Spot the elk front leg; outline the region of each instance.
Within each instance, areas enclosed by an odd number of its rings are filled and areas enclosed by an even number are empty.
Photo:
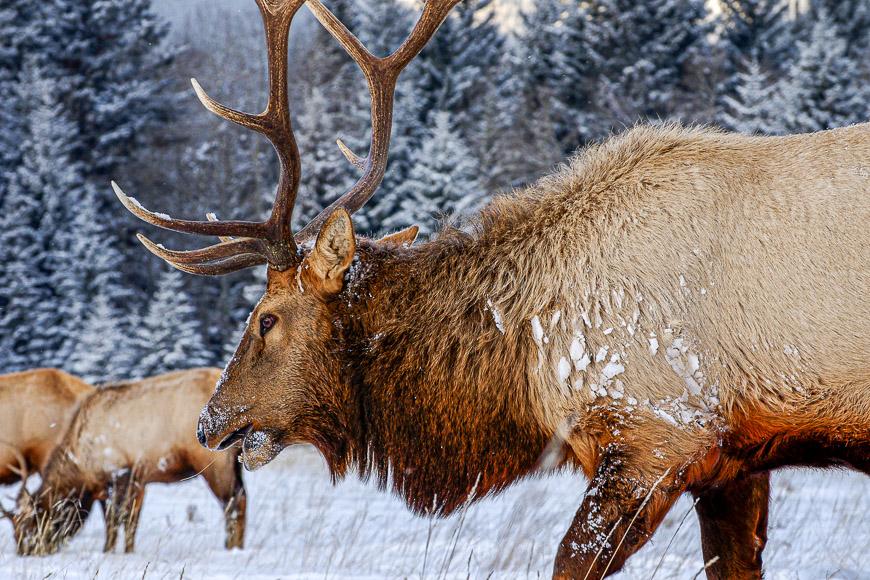
[[[624,456],[618,458],[611,456],[603,459],[576,515],[558,550],[554,568],[554,580],[598,580],[619,570],[629,556],[641,548],[652,535],[683,489],[675,485],[673,470],[663,470],[659,473],[644,473],[631,468]]]
[[[125,517],[124,525],[125,529],[125,553],[132,553],[134,549],[136,532],[138,527],[141,510],[144,498],[144,485],[136,483],[132,483],[128,489],[127,500],[124,511]]]
[[[706,571],[708,580],[759,580],[762,576],[762,552],[766,544],[769,495],[769,473],[764,473],[740,478],[721,486],[696,494],[697,502],[695,508],[699,518],[703,551],[705,563],[718,558]]]
[[[230,500],[225,506],[226,539],[225,544],[226,549],[243,548],[246,517],[246,493],[244,487],[239,480],[239,484]]]
[[[242,465],[236,460],[237,454],[229,451],[229,454],[222,457],[220,461],[211,460],[201,471],[208,485],[224,509],[226,537],[225,542],[226,549],[243,548],[244,542],[246,515],[246,492],[242,476]]]
[[[119,508],[113,503],[112,491],[110,491],[108,500],[100,500],[100,504],[103,511],[105,527],[105,539],[103,553],[111,553],[114,549],[117,542],[119,522],[118,514]]]
[[[114,551],[117,541],[119,530],[123,522],[126,500],[129,490],[130,482],[129,473],[121,472],[113,475],[106,485],[106,497],[100,501],[104,516],[105,534],[104,553],[110,553]]]

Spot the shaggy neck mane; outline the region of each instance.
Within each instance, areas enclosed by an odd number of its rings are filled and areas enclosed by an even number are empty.
[[[475,234],[446,230],[434,241],[409,248],[385,247],[362,241],[346,287],[339,297],[338,339],[351,356],[344,380],[353,407],[349,442],[343,458],[330,462],[338,476],[353,462],[363,478],[374,475],[383,488],[389,484],[418,513],[449,513],[465,503],[497,491],[534,470],[552,434],[544,431],[526,369],[532,343],[527,327],[504,320],[497,304],[515,290],[514,282],[521,279],[515,261],[524,248],[505,249],[506,239],[494,238],[485,213]]]

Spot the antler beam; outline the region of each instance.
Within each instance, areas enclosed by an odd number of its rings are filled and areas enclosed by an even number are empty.
[[[279,159],[280,171],[273,207],[269,218],[263,222],[237,221],[220,221],[210,213],[207,221],[175,219],[163,214],[147,210],[137,200],[128,196],[113,182],[112,186],[121,203],[132,213],[147,223],[172,231],[220,237],[220,243],[190,252],[169,250],[140,235],[139,239],[148,250],[182,271],[204,275],[218,275],[265,263],[281,271],[292,266],[299,260],[297,244],[314,236],[334,209],[341,207],[353,213],[369,200],[382,182],[386,168],[390,140],[395,84],[401,72],[420,52],[459,0],[429,0],[409,36],[396,51],[384,58],[375,57],[319,0],[307,0],[307,4],[317,19],[338,41],[365,74],[371,96],[372,131],[369,152],[365,158],[358,157],[339,140],[339,147],[346,158],[364,172],[358,182],[316,217],[295,236],[291,230],[292,216],[300,182],[301,162],[290,116],[288,98],[288,54],[289,32],[294,17],[305,0],[256,0],[263,21],[267,47],[269,78],[269,97],[265,110],[258,114],[249,114],[225,106],[212,99],[195,79],[191,80],[195,93],[206,109],[223,118],[266,136],[272,144]]]

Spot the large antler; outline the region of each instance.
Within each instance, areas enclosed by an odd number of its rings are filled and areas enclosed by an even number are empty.
[[[331,212],[339,206],[353,213],[370,199],[382,181],[386,167],[392,122],[393,101],[396,81],[402,71],[419,53],[459,0],[428,0],[421,16],[408,37],[396,51],[384,58],[375,57],[319,0],[308,0],[308,5],[318,20],[338,41],[363,71],[370,90],[372,127],[370,149],[366,159],[357,158],[340,140],[338,145],[347,158],[364,172],[358,182],[316,217],[295,236],[291,230],[292,215],[300,181],[300,157],[290,119],[287,89],[287,55],[289,30],[294,16],[305,0],[256,0],[261,13],[266,35],[269,75],[269,99],[264,112],[254,115],[240,112],[221,105],[206,94],[196,80],[192,79],[194,90],[205,107],[217,115],[262,134],[270,140],[279,158],[280,174],[271,216],[264,222],[220,221],[210,215],[208,221],[181,220],[147,210],[138,201],[128,196],[113,182],[114,191],[126,208],[141,219],[153,225],[174,231],[220,237],[220,243],[201,249],[189,251],[171,251],[141,235],[139,239],[150,251],[182,271],[203,275],[220,275],[268,262],[274,268],[284,270],[298,261],[297,243],[313,237]]]
[[[386,168],[391,134],[394,97],[396,81],[403,70],[420,52],[441,25],[450,11],[461,0],[428,0],[419,19],[408,37],[396,51],[384,58],[375,57],[319,0],[308,0],[307,5],[321,24],[335,37],[349,55],[359,66],[367,81],[371,99],[371,119],[372,127],[369,153],[364,160],[359,158],[339,140],[338,144],[345,156],[351,163],[364,171],[363,175],[354,186],[326,208],[299,232],[299,239],[308,239],[316,234],[328,216],[338,207],[342,207],[352,214],[360,208],[371,198],[383,179]]]

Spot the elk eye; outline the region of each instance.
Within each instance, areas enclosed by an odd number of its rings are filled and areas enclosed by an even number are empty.
[[[265,337],[265,336],[275,325],[278,319],[273,315],[267,314],[260,317],[260,333],[261,337]]]

